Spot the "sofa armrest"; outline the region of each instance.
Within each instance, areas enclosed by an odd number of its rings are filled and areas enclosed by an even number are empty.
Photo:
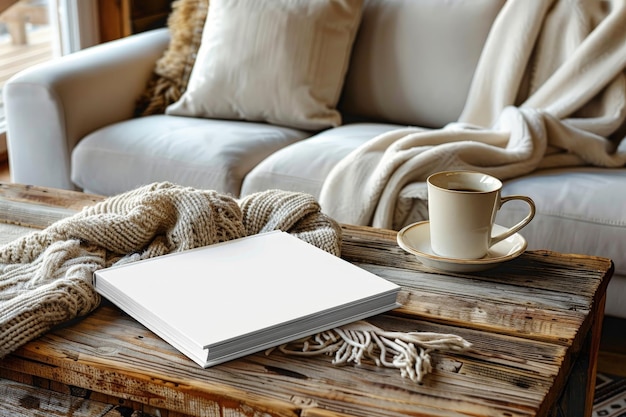
[[[132,117],[136,101],[144,90],[155,64],[170,42],[168,29],[158,29],[96,46],[32,67],[17,74],[8,81],[3,90],[7,125],[7,140],[12,181],[19,183],[68,189],[76,188],[70,178],[71,151],[81,138],[99,128]]]

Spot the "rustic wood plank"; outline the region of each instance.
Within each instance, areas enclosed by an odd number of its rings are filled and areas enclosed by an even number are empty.
[[[0,367],[0,379],[7,379],[16,382],[32,386],[35,386],[34,381],[35,377],[32,375],[14,371]]]
[[[186,417],[186,415],[174,413],[148,406],[144,404],[126,399],[103,394],[87,389],[60,383],[60,382],[20,372],[13,371],[0,367],[0,385],[5,384],[9,381],[43,390],[40,392],[53,391],[63,397],[71,396],[85,399],[113,407],[105,416],[110,417],[121,416],[120,411],[127,417],[134,411],[140,411],[143,417],[150,417],[151,415],[163,417]],[[0,400],[0,415],[4,416],[3,412],[6,411],[4,404]]]
[[[66,417],[86,417],[101,416],[114,417],[108,413],[113,409],[113,405],[101,403],[87,399],[74,397],[67,395],[11,381],[4,379],[0,379],[0,397],[2,400],[2,415],[9,415],[13,417],[53,416]]]
[[[208,370],[202,370],[138,323],[109,305],[81,321],[79,328],[72,326],[44,337],[39,341],[30,344],[15,357],[2,365],[51,378],[58,377],[58,369],[64,369],[62,377],[64,383],[81,386],[153,405],[171,396],[170,387],[189,403],[210,405],[209,397],[222,403],[232,396],[241,398],[242,393],[227,387],[234,385],[246,392],[247,403],[257,396],[266,398],[261,402],[267,407],[269,395],[285,402],[272,404],[272,410],[312,404],[330,410],[339,410],[347,400],[364,415],[393,415],[399,413],[433,412],[428,404],[444,400],[439,397],[455,391],[452,409],[484,411],[495,408],[512,415],[534,415],[523,409],[549,394],[550,381],[560,370],[553,360],[562,356],[565,348],[547,344],[541,344],[497,334],[486,335],[480,331],[458,328],[385,316],[378,317],[374,324],[399,330],[452,332],[461,335],[475,344],[475,349],[460,358],[443,354],[436,355],[437,370],[422,386],[400,378],[397,370],[377,368],[371,365],[334,367],[327,357],[294,360],[280,353],[258,354]],[[357,386],[368,386],[368,399],[353,390]],[[266,379],[272,376],[272,394],[265,392]],[[187,413],[193,412],[183,404],[177,411]],[[297,399],[293,394],[294,390],[299,393]],[[521,353],[513,354],[511,348]],[[122,382],[119,375],[125,376]]]
[[[558,254],[547,251],[528,251],[517,259],[490,270],[472,274],[442,273],[422,265],[415,257],[405,252],[395,244],[395,232],[370,230],[367,235],[367,243],[363,243],[359,227],[344,225],[344,237],[342,245],[342,257],[411,291],[403,300],[403,308],[396,310],[398,314],[417,315],[434,320],[456,324],[468,321],[486,330],[502,332],[567,344],[572,342],[596,300],[590,297],[596,292],[599,285],[605,290],[609,282],[605,278],[607,269],[612,275],[613,263],[606,258]],[[459,309],[459,304],[466,308]]]
[[[581,397],[588,399],[594,397],[596,384],[597,364],[597,359],[599,355],[605,308],[606,306],[606,292],[604,292],[599,301],[596,311],[590,313],[591,324],[591,328],[582,345],[582,351],[579,360],[575,363],[571,373],[571,377],[566,387],[565,392],[572,391],[571,386],[579,386],[579,392]],[[579,409],[578,415],[582,417],[591,415],[593,411],[593,401],[583,401],[583,407]],[[584,384],[578,384],[577,379],[584,381]]]
[[[402,301],[404,306],[397,310],[397,314],[409,314],[457,324],[470,320],[475,325],[487,330],[520,334],[539,339],[550,339],[557,343],[569,343],[575,336],[590,307],[584,298],[553,291],[537,292],[531,300],[528,296],[533,289],[500,282],[496,285],[488,280],[482,280],[478,277],[472,279],[432,274],[357,264],[412,291]],[[465,308],[459,309],[462,304]]]
[[[64,208],[78,211],[88,206],[105,199],[106,197],[74,191],[10,183],[0,183],[0,198],[8,202],[19,202],[45,206],[52,209]]]
[[[94,204],[104,199],[100,196],[91,195],[73,191],[52,189],[48,188],[6,183],[0,183],[0,222],[38,229],[43,229],[55,222],[72,215],[86,207]]]
[[[0,200],[0,212],[2,216],[3,223],[12,224],[35,229],[42,229],[50,225],[59,220],[69,216],[76,212],[70,209],[51,207],[43,205],[39,206],[20,202]]]

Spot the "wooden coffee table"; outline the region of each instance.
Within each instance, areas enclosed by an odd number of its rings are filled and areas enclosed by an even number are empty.
[[[402,378],[397,370],[377,367],[372,364],[333,366],[329,357],[295,357],[276,352],[255,354],[204,370],[115,307],[104,302],[95,312],[29,343],[0,361],[0,381],[16,381],[69,394],[74,398],[120,405],[157,415],[172,417],[184,415],[211,416],[386,416],[397,415],[434,416],[591,416],[597,358],[607,285],[614,268],[609,259],[544,251],[528,251],[517,259],[488,271],[470,274],[447,274],[426,268],[396,245],[394,231],[362,227],[344,226],[343,258],[401,285],[403,307],[370,320],[386,330],[454,333],[473,343],[472,350],[460,353],[433,353],[435,369],[421,385]],[[0,221],[40,228],[101,198],[80,193],[0,183]],[[254,314],[242,305],[240,314]],[[207,317],[207,325],[221,317]]]

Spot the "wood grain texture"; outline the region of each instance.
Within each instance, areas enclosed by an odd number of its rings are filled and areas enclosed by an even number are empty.
[[[300,358],[273,352],[268,355],[262,352],[204,370],[115,307],[105,302],[93,313],[25,345],[0,362],[0,376],[26,375],[63,385],[80,387],[104,398],[121,399],[175,415],[238,416],[389,416],[404,415],[427,416],[555,416],[573,404],[581,405],[567,416],[590,415],[589,392],[593,392],[593,373],[596,365],[601,323],[606,287],[613,269],[610,259],[539,251],[528,251],[515,260],[485,272],[470,274],[446,274],[427,268],[396,245],[396,232],[348,225],[343,227],[342,257],[402,286],[402,307],[388,314],[376,316],[369,321],[387,330],[440,332],[460,335],[472,343],[472,350],[460,353],[433,352],[434,370],[421,385],[400,377],[399,371],[364,363],[359,366],[333,366],[329,357]],[[52,218],[65,215],[101,198],[78,193],[0,185],[0,204],[15,211],[10,217],[1,212],[0,218],[44,228]],[[207,326],[221,318],[207,318]],[[51,215],[39,216],[49,206]],[[254,314],[242,306],[241,314]]]
[[[0,379],[1,415],[15,417],[48,416],[52,417],[56,416],[61,417],[69,416],[80,417],[91,417],[95,416],[110,417],[119,416],[119,413],[112,412],[114,407],[112,405],[59,393],[38,389],[32,386]]]

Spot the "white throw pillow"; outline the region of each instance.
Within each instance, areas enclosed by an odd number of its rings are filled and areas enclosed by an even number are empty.
[[[186,91],[179,101],[168,106],[166,114],[197,117],[261,121],[303,129],[318,130],[341,124],[341,116],[336,108],[346,75],[353,43],[361,18],[362,0],[211,0],[202,40]]]

